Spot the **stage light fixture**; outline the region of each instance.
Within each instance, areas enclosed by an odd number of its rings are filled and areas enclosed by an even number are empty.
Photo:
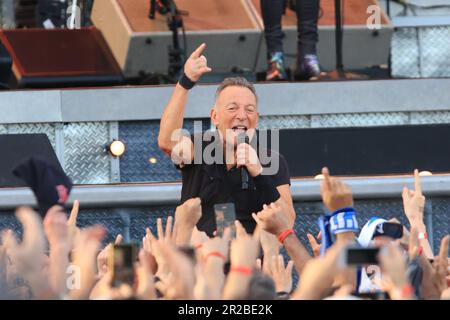
[[[156,157],[150,157],[148,161],[149,161],[150,164],[156,164],[157,162],[157,161]]]
[[[110,154],[115,157],[121,157],[125,152],[126,151],[126,147],[124,142],[120,140],[113,140],[108,146],[108,148],[107,148]]]
[[[431,176],[433,175],[432,172],[428,171],[420,171],[419,174],[419,176]]]

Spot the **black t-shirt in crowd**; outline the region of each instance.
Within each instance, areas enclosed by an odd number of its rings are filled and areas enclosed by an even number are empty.
[[[211,237],[216,229],[214,206],[216,204],[233,202],[235,206],[236,212],[236,219],[240,221],[244,227],[248,232],[252,233],[256,225],[251,213],[256,213],[261,210],[264,203],[262,195],[262,190],[258,190],[251,176],[249,174],[249,187],[245,190],[242,189],[241,169],[234,167],[227,171],[226,164],[219,164],[215,163],[211,164],[207,164],[201,161],[201,164],[189,164],[182,167],[178,167],[182,173],[182,188],[181,203],[191,198],[200,197],[202,206],[202,216],[197,225],[198,229],[205,232]],[[269,176],[272,181],[274,186],[286,185],[290,185],[290,177],[287,163],[283,156],[277,152],[271,150],[269,155],[272,157],[279,157],[279,164],[278,171],[274,174]],[[213,142],[202,143],[202,151],[208,143],[218,143],[213,138]]]

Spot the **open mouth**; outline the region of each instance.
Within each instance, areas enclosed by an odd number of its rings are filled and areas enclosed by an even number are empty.
[[[232,127],[233,132],[237,134],[244,133],[247,131],[247,127],[245,126],[236,126]]]

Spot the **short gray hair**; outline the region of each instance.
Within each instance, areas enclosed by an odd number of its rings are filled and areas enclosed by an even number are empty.
[[[259,100],[258,99],[254,85],[246,79],[242,77],[228,77],[230,78],[225,78],[219,86],[216,91],[215,97],[216,101],[218,97],[222,91],[228,87],[234,86],[243,87],[249,89],[254,95],[256,99],[257,102]]]

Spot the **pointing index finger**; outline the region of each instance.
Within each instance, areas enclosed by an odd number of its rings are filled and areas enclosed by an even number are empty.
[[[205,48],[206,48],[206,44],[204,43],[203,43],[191,54],[191,58],[199,58],[202,54]]]
[[[322,170],[322,174],[324,178],[324,180],[323,180],[327,187],[331,186],[330,185],[330,178],[329,169],[327,167],[323,167]]]
[[[422,194],[420,180],[419,173],[418,169],[416,169],[414,170],[415,184],[415,192],[420,195]]]
[[[75,200],[73,204],[73,206],[69,217],[69,221],[71,224],[75,224],[77,220],[77,218],[79,211],[79,201],[77,200]]]

